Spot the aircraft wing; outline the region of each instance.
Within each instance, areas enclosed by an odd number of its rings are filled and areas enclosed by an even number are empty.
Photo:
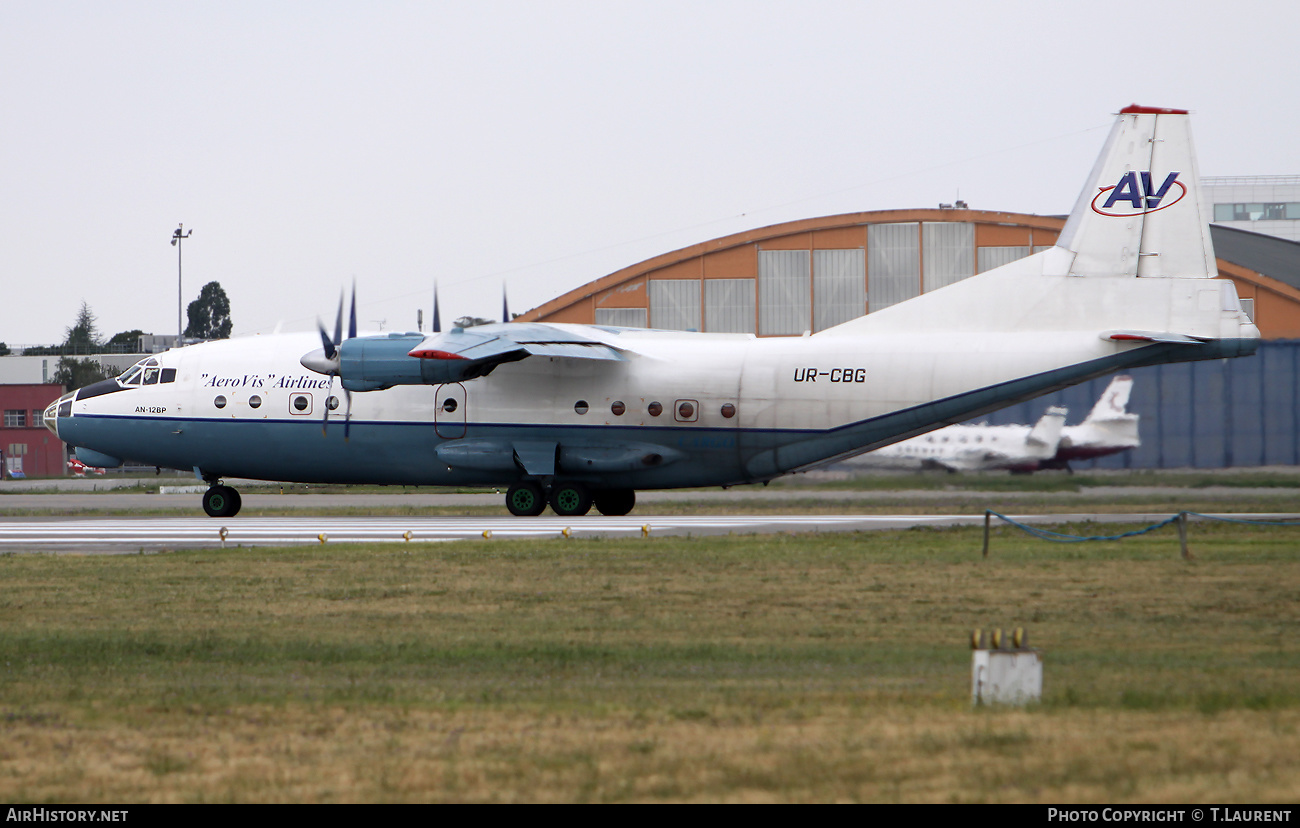
[[[623,352],[603,342],[572,331],[541,323],[497,323],[470,328],[456,328],[448,332],[430,335],[409,352],[409,356],[425,359],[479,361],[493,365],[519,360],[532,356],[543,356],[616,361],[626,360]]]

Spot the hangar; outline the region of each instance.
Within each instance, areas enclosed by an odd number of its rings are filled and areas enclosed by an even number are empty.
[[[795,336],[816,332],[1050,247],[1063,227],[1065,217],[973,210],[959,202],[934,209],[873,211],[806,219],[741,232],[667,253],[607,275],[518,316],[519,320]],[[1300,465],[1300,260],[1300,243],[1231,226],[1210,225],[1220,276],[1234,283],[1246,309],[1266,339],[1256,357],[1228,366],[1219,361],[1159,366],[1137,370],[1130,408],[1143,416],[1142,447],[1121,455],[1076,464],[1076,468],[1105,467],[1147,468]],[[997,412],[984,420],[993,424],[1035,421],[1047,405],[1066,405],[1078,417],[1087,412],[1108,380],[1101,379]]]
[[[520,315],[518,321],[542,321],[755,334],[759,336],[800,335],[821,330],[1053,246],[1065,218],[942,207],[938,209],[874,211],[801,220],[746,231],[667,253],[612,273]],[[1266,339],[1300,338],[1300,243],[1239,229],[1211,226],[1221,276],[1230,280]]]

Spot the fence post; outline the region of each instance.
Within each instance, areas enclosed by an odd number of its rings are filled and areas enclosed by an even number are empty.
[[[990,530],[991,512],[987,509],[985,513],[984,524],[983,551],[983,558],[987,559],[989,551]]]
[[[1178,531],[1180,546],[1181,556],[1183,560],[1191,560],[1193,557],[1189,550],[1187,540],[1187,511],[1180,511],[1178,517]]]

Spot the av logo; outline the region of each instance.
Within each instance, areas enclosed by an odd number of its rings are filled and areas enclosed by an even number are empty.
[[[1186,194],[1187,188],[1178,178],[1180,172],[1170,172],[1157,189],[1150,171],[1129,171],[1122,176],[1116,185],[1101,188],[1090,204],[1094,211],[1104,216],[1125,217],[1154,212],[1177,204]]]

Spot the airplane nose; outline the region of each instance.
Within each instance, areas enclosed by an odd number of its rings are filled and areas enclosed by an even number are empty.
[[[62,396],[51,404],[44,410],[42,418],[44,426],[58,438],[58,419],[60,415],[71,416],[72,403],[77,393],[74,391]]]

